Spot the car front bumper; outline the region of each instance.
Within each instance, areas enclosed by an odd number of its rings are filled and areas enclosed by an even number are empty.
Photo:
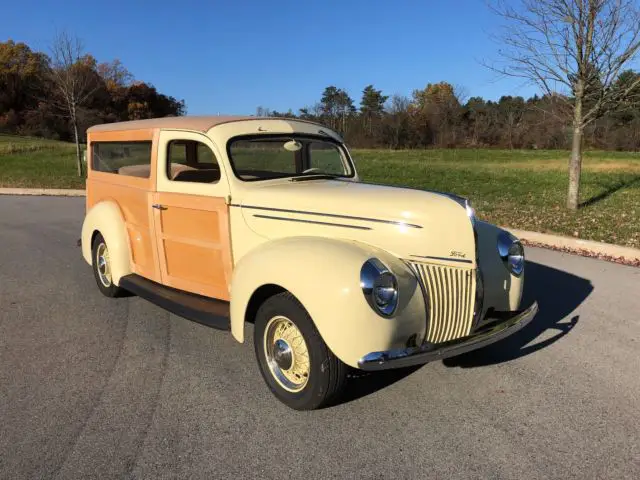
[[[536,301],[528,308],[520,311],[495,313],[485,321],[482,327],[470,335],[462,338],[438,344],[430,343],[425,343],[417,347],[369,353],[360,359],[358,363],[359,368],[366,371],[375,371],[412,366],[422,364],[455,356],[484,347],[507,337],[523,328],[534,318],[538,311],[538,305]]]

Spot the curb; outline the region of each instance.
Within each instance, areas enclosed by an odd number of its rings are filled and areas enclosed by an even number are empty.
[[[585,256],[595,257],[610,261],[631,265],[640,266],[640,249],[620,246],[606,243],[548,234],[521,230],[508,227],[500,227],[510,232],[525,243],[534,246],[558,250]],[[0,195],[32,195],[82,197],[86,196],[85,190],[32,188],[0,188]]]
[[[0,188],[0,195],[18,195],[59,196],[82,197],[86,196],[85,190],[63,189],[28,188]]]
[[[501,227],[510,232],[525,243],[535,247],[549,248],[579,255],[595,257],[605,260],[629,265],[640,266],[640,249],[631,248],[612,244],[536,232],[525,231],[506,227]]]

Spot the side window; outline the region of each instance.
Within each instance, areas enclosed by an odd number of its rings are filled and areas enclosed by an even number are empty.
[[[173,164],[186,165],[187,163],[187,146],[186,142],[173,141],[169,144],[168,161]]]
[[[220,180],[220,171],[218,162],[212,150],[206,145],[200,142],[191,140],[175,140],[169,142],[167,154],[167,169],[166,173],[169,180],[180,182],[189,182],[215,184]]]
[[[91,168],[95,171],[146,178],[150,176],[151,157],[152,143],[148,141],[142,142],[91,142],[92,156]]]

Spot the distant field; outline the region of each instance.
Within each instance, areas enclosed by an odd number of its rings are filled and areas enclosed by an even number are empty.
[[[84,179],[77,176],[76,168],[75,145],[70,143],[0,134],[0,187],[40,187],[63,188],[84,188]]]
[[[368,181],[454,192],[470,198],[480,217],[494,223],[534,231],[551,232],[640,248],[640,154],[634,153],[592,151],[585,154],[582,177],[581,198],[583,206],[576,214],[564,209],[568,179],[567,167],[569,151],[445,150],[407,151],[356,150],[353,154],[361,176]]]
[[[571,213],[564,208],[567,185],[567,164],[569,153],[565,151],[453,150],[437,150],[389,151],[385,150],[353,150],[352,154],[362,178],[366,181],[454,192],[470,198],[480,217],[494,223],[524,229],[555,233],[640,248],[640,153],[591,151],[585,154],[581,198],[584,205],[578,213]],[[75,150],[72,144],[0,135],[0,186],[70,188],[82,188],[85,182],[75,175]]]

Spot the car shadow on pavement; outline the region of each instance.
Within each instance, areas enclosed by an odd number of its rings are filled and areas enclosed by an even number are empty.
[[[423,367],[424,365],[415,366],[376,372],[367,372],[360,370],[352,369],[347,380],[346,390],[339,400],[339,404],[347,403],[360,398],[374,393],[379,390],[383,389],[405,378]]]
[[[538,263],[527,261],[525,269],[525,284],[521,305],[524,309],[537,300],[539,307],[539,312],[531,323],[518,332],[496,343],[481,349],[443,360],[444,365],[451,367],[472,368],[502,363],[534,353],[558,341],[572,330],[580,319],[578,314],[568,320],[564,320],[594,291],[590,281],[572,274]],[[558,331],[553,335],[538,342],[533,341],[547,330]]]

